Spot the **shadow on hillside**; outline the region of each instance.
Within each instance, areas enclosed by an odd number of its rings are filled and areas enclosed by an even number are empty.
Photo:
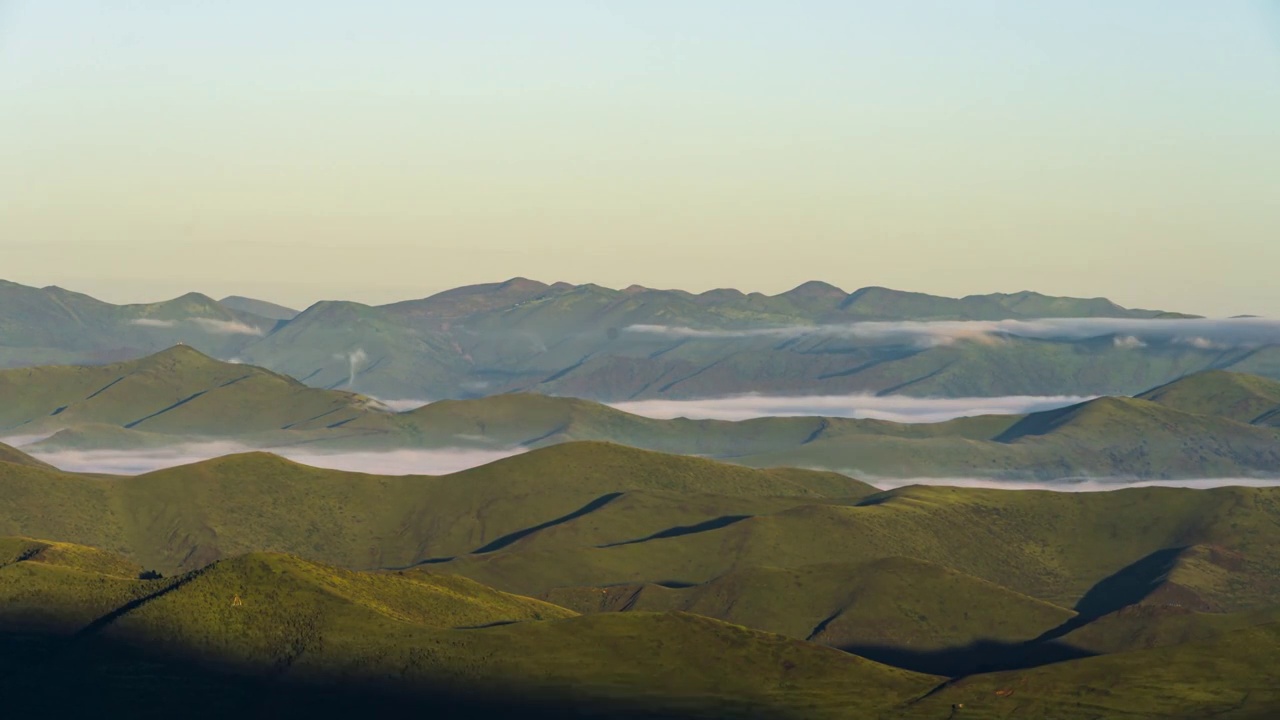
[[[1104,616],[1140,602],[1152,594],[1163,583],[1186,548],[1178,547],[1159,550],[1127,566],[1096,584],[1083,596],[1074,609],[1078,614],[1063,624],[1044,633],[1032,642],[1046,642],[1060,638]]]
[[[642,543],[654,540],[665,539],[721,529],[751,517],[750,515],[730,515],[716,518],[692,525],[673,527],[641,538],[618,542],[597,546],[601,549]]]
[[[993,641],[978,641],[965,646],[931,651],[914,650],[898,646],[864,645],[844,645],[840,649],[874,661],[912,671],[955,678],[983,673],[1025,669],[1048,664],[1094,656],[1093,653],[1052,642],[1009,643]]]
[[[1180,547],[1157,551],[1135,562],[1101,581],[1088,591],[1077,604],[1075,617],[1031,640],[1021,643],[981,641],[966,646],[925,652],[892,646],[864,645],[845,645],[839,649],[879,662],[914,671],[957,678],[981,673],[1023,669],[1096,655],[1056,641],[1069,633],[1125,607],[1139,603],[1159,587],[1185,549]]]
[[[561,517],[527,528],[507,534],[473,551],[472,554],[482,554],[496,551],[506,547],[523,538],[538,532],[579,518],[597,510],[607,505],[623,494],[619,492],[612,492],[593,500],[577,510]]]
[[[663,700],[625,701],[595,698],[568,687],[534,689],[490,684],[459,678],[411,683],[398,678],[358,678],[350,667],[329,676],[302,680],[240,668],[218,668],[177,652],[151,647],[144,649],[101,638],[78,640],[37,634],[0,632],[0,694],[5,718],[110,718],[257,719],[323,718],[428,717],[435,719],[556,720],[569,717],[598,720],[698,720],[723,716],[744,717],[739,708],[685,710]],[[776,712],[754,717],[777,717]]]

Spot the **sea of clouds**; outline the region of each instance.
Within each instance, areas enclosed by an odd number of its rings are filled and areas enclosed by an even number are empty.
[[[809,326],[802,325],[735,330],[707,329],[658,325],[634,325],[624,328],[627,332],[676,338],[701,339],[723,339],[831,337],[865,341],[870,344],[907,345],[924,348],[948,345],[958,341],[995,342],[1004,337],[1056,340],[1076,340],[1112,336],[1117,347],[1133,349],[1157,343],[1186,345],[1203,349],[1251,348],[1280,343],[1280,320],[1256,317],[1235,318],[1153,319],[1079,318],[983,321],[877,321]]]
[[[942,422],[960,417],[991,414],[1023,414],[1065,407],[1092,399],[1088,396],[1018,396],[947,398],[923,398],[903,396],[879,396],[863,394],[796,396],[778,396],[755,394],[739,395],[700,399],[623,401],[609,404],[614,408],[634,414],[657,419],[685,418],[696,419],[741,420],[772,416],[816,416],[877,419],[903,423],[923,423]]]
[[[263,450],[309,466],[382,475],[436,475],[452,473],[489,463],[524,452],[521,448],[492,449],[454,448],[424,449],[403,449],[382,451],[325,452],[294,447],[270,448],[256,448],[230,441],[190,442],[152,449],[113,450],[109,449],[43,451],[22,446],[43,438],[30,438],[0,440],[60,469],[71,472],[134,475],[197,462],[232,454]]]
[[[882,490],[887,490],[916,485],[942,486],[987,489],[1014,490],[1040,490],[1060,492],[1105,492],[1129,488],[1160,487],[1196,489],[1208,489],[1220,487],[1271,487],[1280,486],[1280,478],[1208,478],[1153,480],[1126,478],[1093,478],[1083,479],[1069,478],[1050,480],[995,480],[988,478],[898,478],[870,477],[851,472],[849,474]]]

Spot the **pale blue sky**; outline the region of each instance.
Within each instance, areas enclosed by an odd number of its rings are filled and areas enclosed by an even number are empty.
[[[381,2],[0,0],[0,277],[32,284],[60,284],[118,301],[154,300],[195,288],[211,294],[244,293],[301,306],[320,298],[388,301],[515,275],[600,284],[781,291],[808,279],[951,294],[1029,289],[1214,314],[1280,313],[1280,7],[1269,1],[1010,1],[791,2],[704,1]]]

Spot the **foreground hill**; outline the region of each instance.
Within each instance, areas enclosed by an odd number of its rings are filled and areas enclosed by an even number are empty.
[[[580,617],[567,609],[428,572],[356,573],[269,552],[230,558],[173,578],[139,580],[29,557],[0,567],[0,685],[8,710],[29,718],[86,714],[207,717],[324,717],[429,711],[433,717],[553,718],[567,717],[652,718],[1016,718],[1264,718],[1280,709],[1273,669],[1278,661],[1276,623],[1243,626],[1197,641],[947,680],[888,667],[853,655],[687,613],[626,612]],[[0,539],[0,548],[15,542],[64,547],[83,557],[102,553],[58,543]]]
[[[456,690],[586,688],[574,703],[629,697],[627,708],[718,716],[813,717],[946,717],[958,703],[973,717],[1014,717],[1030,706],[1056,717],[1140,717],[1144,702],[1171,717],[1200,717],[1236,706],[1240,717],[1262,716],[1276,707],[1263,679],[1275,645],[1248,650],[1249,666],[1214,659],[1235,651],[1238,636],[1264,641],[1280,607],[1280,488],[1140,488],[1090,494],[911,486],[883,493],[839,475],[799,470],[761,470],[595,442],[569,442],[442,477],[379,477],[310,468],[257,452],[134,477],[99,478],[0,461],[0,536],[18,536],[0,543],[0,618],[10,617],[11,648],[25,647],[3,680],[47,698],[54,677],[81,679],[75,696],[109,704],[156,678],[177,695],[236,703],[258,696],[219,673],[274,674],[311,699],[318,688],[355,687],[359,698],[384,697],[387,689],[421,688],[457,700]],[[754,708],[726,704],[728,695],[748,697]],[[1155,674],[1145,663],[1167,661],[1169,670]],[[1029,704],[1005,703],[1010,688]],[[70,541],[124,554],[77,548]]]
[[[632,287],[622,290],[517,279],[456,289],[422,299],[376,307],[340,301],[318,303],[300,312],[234,297],[218,302],[197,293],[154,305],[116,306],[55,288],[0,285],[0,367],[107,362],[135,358],[181,341],[219,358],[246,360],[322,388],[343,388],[390,400],[461,398],[525,391],[607,400],[711,397],[750,392],[799,395],[864,393],[927,396],[1066,395],[1133,394],[1196,371],[1217,368],[1280,377],[1280,338],[1274,325],[1262,319],[1198,320],[1176,313],[1122,308],[1105,299],[1056,298],[1029,292],[946,298],[873,287],[850,292],[815,281],[772,296],[724,289],[700,293]]]
[[[5,444],[0,443],[0,463],[5,463],[52,469],[49,465],[38,460],[25,453]]]
[[[149,715],[294,717],[429,707],[434,717],[693,717],[852,717],[885,712],[927,689],[937,681],[822,648],[686,614],[638,614],[585,618],[553,605],[501,593],[460,579],[423,573],[363,574],[312,564],[287,555],[256,553],[229,559],[168,580],[127,580],[27,561],[0,568],[0,632],[11,640],[0,653],[0,666],[7,670],[0,682],[11,710],[37,714],[143,712]],[[94,614],[117,603],[117,607],[92,621]]]

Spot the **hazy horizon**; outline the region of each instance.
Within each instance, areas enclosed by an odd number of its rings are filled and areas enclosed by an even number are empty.
[[[1218,316],[1280,313],[1280,287],[1270,279],[1280,250],[1280,6],[1273,2],[945,3],[740,2],[605,4],[568,0],[535,4],[295,3],[39,3],[19,0],[0,4],[0,197],[4,197],[3,277],[23,284],[65,286],[115,302],[155,301],[194,289],[217,297],[236,293],[296,307],[333,297],[377,304],[512,276],[701,291],[724,286],[775,294],[815,278],[849,289],[875,285],[948,296],[1029,290]]]

